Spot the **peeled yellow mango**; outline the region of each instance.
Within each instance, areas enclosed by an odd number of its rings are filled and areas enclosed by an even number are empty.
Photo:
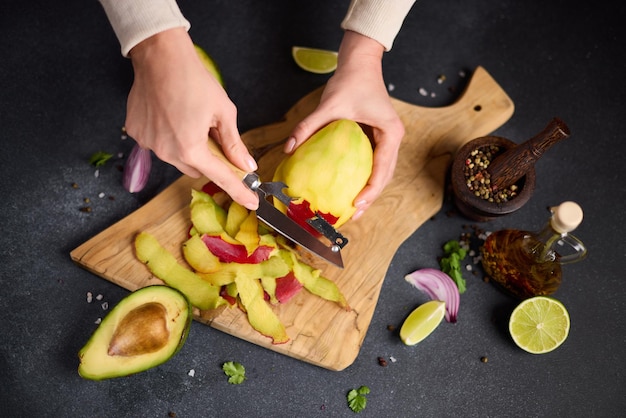
[[[354,199],[367,183],[372,171],[373,157],[373,150],[369,139],[356,122],[344,119],[332,122],[316,133],[280,163],[275,172],[273,180],[283,182],[288,185],[287,194],[297,199],[290,206],[289,210],[277,201],[276,206],[282,211],[292,217],[304,211],[297,209],[299,205],[310,208],[311,213],[319,212],[328,221],[337,228],[349,220],[356,210],[354,206]]]

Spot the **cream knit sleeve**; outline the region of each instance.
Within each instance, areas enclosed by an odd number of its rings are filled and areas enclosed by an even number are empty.
[[[189,31],[190,24],[183,16],[175,0],[99,0],[104,8],[106,14],[121,45],[122,56],[128,56],[130,50],[137,44],[153,35],[166,30],[178,27],[183,27]]]
[[[390,50],[407,14],[415,2],[415,0],[352,0],[347,13],[341,24],[342,29],[356,32],[371,38],[379,42],[384,46],[386,51]]]

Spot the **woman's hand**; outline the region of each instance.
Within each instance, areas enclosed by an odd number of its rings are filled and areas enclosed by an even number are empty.
[[[332,121],[340,119],[351,119],[372,129],[366,131],[374,143],[374,153],[373,170],[368,183],[355,199],[354,204],[357,209],[352,218],[357,220],[382,192],[391,179],[396,165],[399,146],[404,135],[404,127],[391,103],[382,75],[382,56],[385,48],[375,40],[351,31],[346,31],[339,50],[337,69],[326,85],[319,104],[315,111],[300,122],[294,129],[290,138],[285,145],[285,152],[291,153],[317,131]]]
[[[258,198],[229,167],[212,154],[207,145],[208,134],[218,142],[227,158],[236,166],[245,171],[254,171],[258,166],[241,140],[236,123],[237,109],[216,79],[205,69],[196,52],[192,41],[184,28],[176,28],[159,33],[141,42],[130,51],[135,77],[128,98],[125,127],[128,133],[141,147],[150,149],[162,160],[173,165],[183,173],[192,177],[206,176],[218,185],[236,201],[251,210],[258,208]]]

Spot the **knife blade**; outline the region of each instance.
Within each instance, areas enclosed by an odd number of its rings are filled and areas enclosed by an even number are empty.
[[[242,176],[242,181],[253,191],[259,196],[259,206],[256,213],[258,219],[278,233],[304,249],[326,260],[340,268],[344,268],[342,257],[340,251],[348,240],[333,229],[335,242],[328,246],[306,230],[288,216],[279,210],[271,203],[267,200],[268,194],[266,190],[273,190],[272,183],[262,183],[256,173],[248,173],[235,166],[227,159],[219,146],[213,139],[209,137],[208,143],[212,153],[226,164],[237,174]],[[262,187],[262,185],[271,185],[268,187]]]

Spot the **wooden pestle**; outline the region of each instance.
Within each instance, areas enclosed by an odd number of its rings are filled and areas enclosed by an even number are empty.
[[[570,133],[568,126],[559,118],[554,118],[550,122],[541,132],[525,142],[507,150],[495,158],[487,167],[487,171],[490,176],[490,184],[493,190],[503,189],[512,185],[529,171],[534,165],[537,159],[549,148],[557,142],[568,137]]]

